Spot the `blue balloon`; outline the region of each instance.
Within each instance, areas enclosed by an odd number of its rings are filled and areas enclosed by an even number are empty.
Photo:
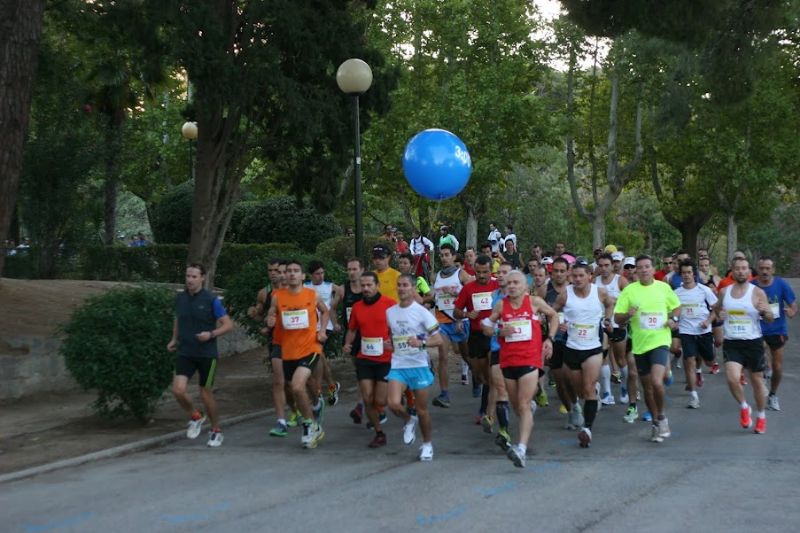
[[[403,158],[403,171],[410,186],[420,195],[431,200],[443,200],[451,198],[460,193],[468,183],[472,168],[470,155],[466,146],[457,136],[448,131],[440,129],[427,129],[414,136],[407,144]]]

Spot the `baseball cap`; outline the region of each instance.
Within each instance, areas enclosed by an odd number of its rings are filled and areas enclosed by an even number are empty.
[[[605,246],[604,251],[607,253],[613,253],[618,251],[616,246],[612,244],[610,244]]]
[[[543,258],[542,259],[541,264],[545,265],[549,265],[553,264],[553,258],[548,256]]]
[[[616,251],[611,254],[613,262],[614,261],[623,261],[625,255],[620,252]]]
[[[382,244],[376,244],[372,249],[372,257],[387,257],[391,254],[391,250],[386,245]]]
[[[586,258],[582,256],[578,256],[575,260],[575,264],[578,265],[587,265],[589,264],[587,259]]]
[[[631,256],[627,257],[624,260],[623,266],[635,266],[636,262],[634,257],[629,257]]]

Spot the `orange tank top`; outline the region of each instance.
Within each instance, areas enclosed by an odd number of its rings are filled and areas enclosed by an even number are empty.
[[[275,291],[273,297],[277,299],[277,307],[276,328],[281,344],[282,360],[297,360],[312,354],[322,352],[322,347],[317,339],[318,320],[316,303],[317,293],[311,288],[302,288],[298,293],[292,294],[289,289],[279,289]]]

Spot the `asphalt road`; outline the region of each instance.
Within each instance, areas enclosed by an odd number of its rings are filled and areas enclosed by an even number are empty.
[[[595,423],[593,447],[580,450],[573,431],[563,430],[554,392],[550,390],[551,406],[538,410],[526,469],[517,469],[472,420],[479,401],[472,399],[469,386],[452,385],[453,408],[433,408],[435,459],[430,464],[416,461],[420,437],[415,445],[403,446],[400,421],[392,418],[387,427],[389,445],[376,451],[366,448],[372,433],[348,419],[348,402],[326,411],[326,438],[316,450],[301,449],[297,428],[285,440],[266,435],[273,420],[258,420],[226,428],[224,445],[218,449],[206,448],[204,438],[0,485],[0,530],[9,532],[86,531],[378,531],[616,531],[620,530],[677,531],[796,531],[800,526],[800,463],[797,459],[800,426],[790,417],[800,409],[798,394],[798,323],[795,319],[786,357],[784,379],[780,396],[783,412],[768,412],[768,433],[759,436],[738,426],[738,408],[728,391],[722,375],[705,375],[706,385],[700,390],[701,410],[687,410],[682,370],[676,371],[676,382],[670,389],[668,414],[673,436],[661,444],[650,443],[648,423],[623,424],[623,405],[602,409]]]

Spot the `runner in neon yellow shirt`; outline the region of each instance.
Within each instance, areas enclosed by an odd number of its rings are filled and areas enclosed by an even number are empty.
[[[671,342],[671,330],[678,327],[677,314],[681,303],[670,286],[653,278],[654,270],[651,257],[641,254],[636,260],[636,273],[639,280],[626,286],[620,294],[614,310],[616,323],[622,326],[630,322],[632,348],[638,372],[644,389],[646,403],[653,417],[652,421],[651,442],[661,442],[671,434],[664,410],[664,378],[669,362],[669,349]]]

